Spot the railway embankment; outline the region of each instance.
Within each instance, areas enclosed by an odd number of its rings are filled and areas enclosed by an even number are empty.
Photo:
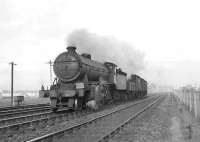
[[[161,105],[154,106],[154,109],[149,109],[149,111],[143,114],[121,131],[110,140],[112,142],[123,142],[127,141],[134,142],[199,142],[200,140],[200,122],[193,117],[184,105],[179,102],[175,97],[169,95],[165,98],[166,99],[159,104]]]

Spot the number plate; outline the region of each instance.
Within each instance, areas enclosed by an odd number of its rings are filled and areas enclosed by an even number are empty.
[[[84,83],[76,83],[76,89],[83,89],[84,87]]]

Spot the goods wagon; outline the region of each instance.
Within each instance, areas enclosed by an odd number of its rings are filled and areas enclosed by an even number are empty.
[[[127,84],[127,90],[129,93],[130,94],[135,97],[142,97],[147,95],[147,83],[144,79],[139,76],[135,74],[132,74],[130,78],[128,79]]]

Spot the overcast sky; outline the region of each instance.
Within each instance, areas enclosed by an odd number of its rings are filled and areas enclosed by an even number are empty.
[[[78,29],[86,29],[101,36],[114,36],[115,38],[128,43],[145,54],[145,60],[147,64],[145,70],[140,72],[148,81],[171,85],[200,84],[200,5],[200,1],[184,0],[169,0],[165,1],[157,0],[141,0],[137,1],[131,0],[54,0],[0,0],[0,85],[0,89],[10,89],[10,67],[8,63],[12,61],[16,62],[15,71],[15,89],[25,89],[29,90],[40,88],[41,84],[49,84],[49,68],[46,63],[51,59],[55,59],[58,54],[65,51],[67,38],[70,33]]]

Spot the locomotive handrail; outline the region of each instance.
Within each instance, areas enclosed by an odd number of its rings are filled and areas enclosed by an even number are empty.
[[[76,61],[56,61],[52,63],[54,64],[59,63],[72,62],[78,62]]]
[[[95,67],[85,63],[80,63],[83,64],[86,66],[92,67],[92,68],[92,69],[90,69],[91,70],[97,71],[106,72],[104,69],[97,67]],[[56,61],[54,62],[52,63],[54,64],[61,63],[74,62],[78,62],[76,61]],[[93,68],[95,68],[96,68],[98,69],[94,69]]]

